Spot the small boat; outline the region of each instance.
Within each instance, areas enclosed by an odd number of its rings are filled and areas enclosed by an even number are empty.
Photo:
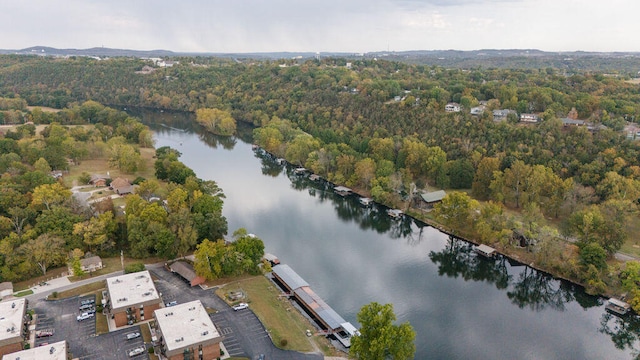
[[[360,198],[359,199],[359,203],[364,206],[369,206],[373,203],[373,199],[371,198],[366,197],[362,197]]]
[[[260,148],[259,145],[256,144],[252,144],[252,150],[258,150]]]
[[[299,167],[294,169],[294,173],[297,175],[304,175],[307,171],[308,170],[302,167]]]
[[[628,313],[629,312],[631,308],[630,304],[629,304],[625,302],[614,298],[610,298],[607,303],[605,307],[606,310],[615,314],[620,315],[624,315]]]
[[[477,253],[488,258],[493,258],[496,254],[496,250],[493,248],[483,244],[476,246],[474,249]]]
[[[398,219],[402,218],[404,212],[398,209],[388,209],[387,212],[388,215],[394,219]]]
[[[320,176],[316,174],[311,174],[309,177],[310,180],[312,181],[316,181],[320,179]]]

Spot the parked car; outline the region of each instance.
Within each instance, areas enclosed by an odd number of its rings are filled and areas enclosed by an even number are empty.
[[[95,303],[95,300],[93,299],[86,299],[81,301],[81,305],[91,305]]]
[[[53,336],[55,332],[53,328],[49,329],[36,330],[35,335],[37,338]]]
[[[258,360],[265,360],[265,356],[264,354],[260,354],[258,358]]]
[[[81,305],[79,308],[80,311],[85,311],[90,310],[94,308],[94,306],[90,304],[83,304],[85,305]]]
[[[234,306],[233,307],[234,311],[236,311],[246,309],[249,307],[248,304],[244,303],[240,303]]]
[[[132,333],[128,333],[126,336],[127,340],[130,340],[135,339],[141,336],[142,335],[138,332],[134,332]]]
[[[77,321],[81,321],[92,318],[94,317],[94,313],[85,312],[77,316]]]
[[[140,355],[144,353],[145,349],[143,346],[132,349],[128,352],[128,356],[130,357],[134,357],[138,355]]]
[[[164,305],[167,307],[169,307],[177,305],[177,301],[170,301],[172,302],[168,302]]]

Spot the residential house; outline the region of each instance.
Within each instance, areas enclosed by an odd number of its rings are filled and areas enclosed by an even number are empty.
[[[443,190],[438,190],[438,191],[423,193],[420,194],[420,198],[422,201],[422,206],[426,207],[427,208],[431,208],[436,204],[442,201],[442,199],[446,196],[446,192]]]
[[[507,119],[509,114],[515,114],[517,113],[513,110],[507,109],[496,109],[498,110],[493,110],[493,121],[497,122],[501,122],[506,120]]]
[[[61,341],[49,344],[43,344],[37,347],[32,348],[8,354],[3,356],[1,360],[71,360],[73,355],[69,352],[69,348],[66,340]]]
[[[111,182],[110,186],[113,191],[120,195],[130,194],[134,192],[134,187],[128,180],[124,178],[118,177]]]
[[[101,258],[98,256],[90,256],[92,257],[81,259],[80,262],[81,271],[90,273],[98,270],[103,268],[103,264]],[[68,266],[69,274],[75,275],[71,264]]]
[[[209,360],[219,359],[222,355],[220,349],[222,337],[213,323],[207,311],[199,300],[155,310],[153,315],[156,321],[157,339],[161,345],[161,352],[164,357],[170,360],[196,359]]]
[[[540,117],[536,114],[528,113],[523,113],[521,114],[520,115],[520,122],[529,123],[537,123],[540,121]]]
[[[478,105],[480,106],[472,107],[470,110],[470,114],[474,116],[480,116],[484,111],[486,107],[485,105]]]
[[[197,276],[193,267],[190,263],[183,261],[176,261],[169,265],[169,269],[174,273],[176,273],[188,282],[192,286],[200,285],[206,281],[206,279],[200,276]]]
[[[461,110],[461,105],[457,103],[453,102],[449,102],[451,103],[446,104],[445,109],[446,112],[460,112]]]
[[[142,271],[109,278],[106,280],[107,284],[107,298],[106,307],[108,312],[115,321],[116,327],[120,327],[147,319],[152,317],[154,311],[160,308],[162,301],[159,294],[156,289],[149,271]]]
[[[0,355],[4,355],[23,350],[23,344],[27,338],[28,328],[28,318],[26,312],[28,303],[26,299],[22,298],[18,298],[0,302]]]
[[[583,120],[567,118],[562,118],[561,120],[564,127],[577,126],[585,126],[587,121]]]
[[[90,179],[89,184],[93,185],[96,187],[102,187],[107,186],[108,182],[112,179],[111,178],[108,172],[107,174],[93,174]]]

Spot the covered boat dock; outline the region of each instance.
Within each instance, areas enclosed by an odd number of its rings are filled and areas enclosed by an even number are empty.
[[[350,338],[357,333],[357,329],[343,318],[321,299],[310,287],[308,283],[286,264],[282,264],[273,268],[273,275],[275,280],[282,285],[284,289],[289,295],[294,297],[302,306],[306,312],[308,312],[329,335],[333,335],[344,347],[350,347]]]

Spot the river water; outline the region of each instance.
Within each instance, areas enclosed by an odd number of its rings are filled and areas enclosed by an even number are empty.
[[[603,299],[585,294],[581,288],[503,258],[490,260],[476,256],[470,245],[409,218],[399,221],[390,220],[383,207],[362,208],[355,197],[340,198],[325,184],[294,175],[291,170],[252,150],[250,143],[250,129],[241,126],[238,138],[221,138],[200,132],[190,114],[147,112],[135,113],[155,131],[156,147],[169,146],[182,152],[180,160],[195,171],[199,178],[216,181],[226,195],[223,213],[229,222],[229,234],[241,227],[261,238],[268,252],[275,254],[307,281],[315,292],[348,321],[357,326],[356,315],[362,306],[371,302],[392,303],[399,322],[409,321],[416,331],[416,359],[630,359],[637,355],[640,322],[637,317],[620,318],[606,313]]]

